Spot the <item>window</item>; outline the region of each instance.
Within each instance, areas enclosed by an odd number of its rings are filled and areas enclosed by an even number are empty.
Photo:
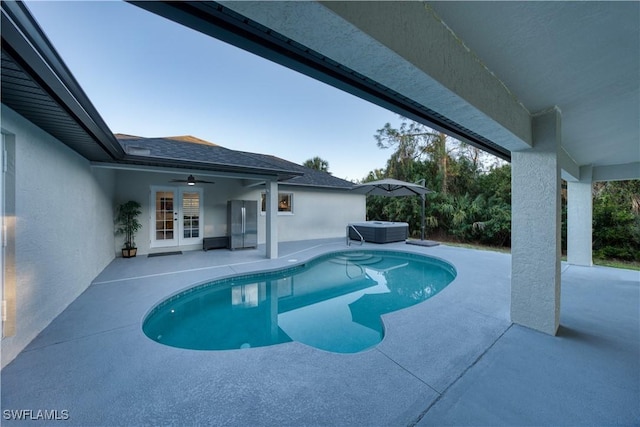
[[[278,213],[286,213],[293,214],[293,193],[289,193],[279,192],[278,195]],[[266,193],[261,193],[261,213],[266,213]]]
[[[15,135],[2,133],[0,144],[0,209],[2,213],[0,229],[0,282],[1,334],[3,338],[16,335],[16,267],[15,263],[16,255],[16,226],[16,203],[15,199],[16,187],[15,153],[16,149]]]

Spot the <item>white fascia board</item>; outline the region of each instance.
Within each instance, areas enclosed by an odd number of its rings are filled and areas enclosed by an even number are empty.
[[[262,183],[266,180],[272,180],[274,177],[270,175],[254,175],[226,172],[219,172],[199,169],[175,168],[125,164],[101,162],[91,162],[91,166],[94,168],[148,172],[184,175],[195,175],[199,177],[216,177],[223,178],[240,179],[248,181]]]
[[[631,162],[633,163],[619,164],[615,165],[597,166],[593,166],[592,179],[593,182],[600,181],[608,181],[629,180],[640,179],[640,162]]]
[[[564,147],[560,147],[558,153],[559,161],[561,169],[562,179],[569,181],[578,181],[581,179],[580,172],[580,167],[575,161],[567,152]]]

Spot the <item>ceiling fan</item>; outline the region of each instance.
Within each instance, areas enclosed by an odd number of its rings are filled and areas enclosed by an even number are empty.
[[[196,179],[193,175],[189,175],[187,179],[186,180],[174,179],[170,181],[172,182],[187,183],[187,185],[192,186],[193,186],[197,183],[214,184],[214,182],[204,180],[200,180]]]

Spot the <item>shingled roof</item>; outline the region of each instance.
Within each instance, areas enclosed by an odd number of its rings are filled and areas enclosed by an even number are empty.
[[[303,175],[297,176],[282,182],[289,185],[294,185],[320,187],[343,188],[348,189],[352,188],[354,184],[346,180],[335,177],[329,173],[310,168],[294,163],[288,161],[275,156],[253,153],[243,153],[283,167],[287,167],[291,169],[302,173]]]
[[[148,164],[171,162],[177,162],[194,166],[205,166],[209,169],[240,172],[277,174],[280,178],[280,184],[316,187],[349,189],[353,186],[351,182],[335,177],[328,173],[308,168],[274,156],[233,150],[190,136],[146,138],[137,136],[122,134],[115,134],[126,154],[128,162]]]

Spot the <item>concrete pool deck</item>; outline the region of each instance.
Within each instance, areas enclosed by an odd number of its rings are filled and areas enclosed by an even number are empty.
[[[562,266],[562,325],[556,338],[511,323],[509,319],[511,255],[446,246],[423,247],[399,243],[362,246],[366,249],[395,249],[437,257],[455,264],[459,275],[450,285],[434,297],[418,305],[383,316],[386,336],[378,346],[357,354],[333,354],[295,342],[269,347],[224,351],[194,351],[168,347],[149,340],[141,330],[142,319],[152,307],[167,296],[193,284],[234,274],[293,265],[330,251],[347,249],[343,239],[279,244],[280,259],[264,260],[264,249],[235,251],[217,250],[151,258],[115,259],[94,281],[89,288],[62,313],[11,363],[1,371],[2,425],[25,424],[7,419],[10,410],[47,410],[68,411],[68,420],[56,421],[63,425],[361,425],[365,426],[434,425],[640,425],[640,272],[602,267]],[[57,423],[33,421],[39,426]],[[348,249],[361,250],[356,243]]]

